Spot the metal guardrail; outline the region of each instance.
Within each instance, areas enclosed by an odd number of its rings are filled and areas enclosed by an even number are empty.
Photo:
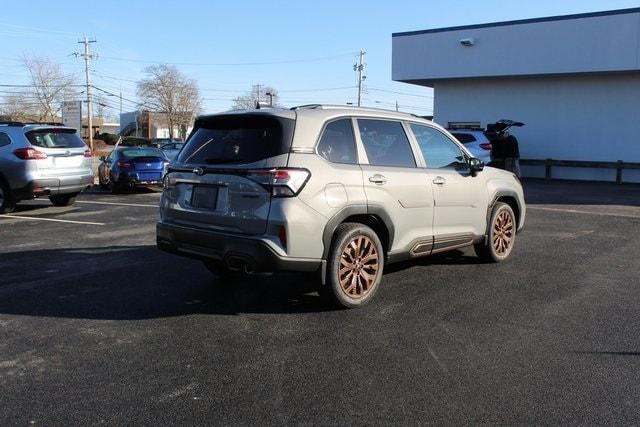
[[[640,170],[640,163],[632,162],[624,162],[620,160],[614,162],[592,161],[558,160],[550,159],[520,159],[520,164],[526,166],[545,166],[545,179],[551,179],[551,173],[552,167],[592,168],[603,169],[616,169],[616,183],[620,185],[623,181],[623,170]]]

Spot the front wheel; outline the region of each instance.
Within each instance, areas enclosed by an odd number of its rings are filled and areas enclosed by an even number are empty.
[[[379,238],[371,228],[359,223],[344,223],[337,227],[328,257],[327,270],[327,282],[320,291],[321,295],[329,297],[335,303],[344,308],[352,308],[364,305],[374,297],[381,281],[384,264],[384,254],[382,245]]]
[[[50,201],[51,201],[54,206],[69,206],[73,205],[76,199],[77,194],[67,194],[63,195],[59,195],[49,196]]]
[[[486,242],[479,243],[473,246],[477,255],[482,259],[493,262],[500,262],[505,260],[510,256],[515,242],[516,232],[516,222],[514,213],[511,207],[507,203],[499,202],[494,205],[489,223],[488,233]]]

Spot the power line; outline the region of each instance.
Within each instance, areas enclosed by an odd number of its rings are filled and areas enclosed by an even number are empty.
[[[433,99],[433,95],[423,95],[413,94],[405,92],[394,91],[392,90],[382,89],[370,87],[368,85],[367,89],[373,91],[387,93],[398,94],[407,96],[411,96],[424,98],[428,98]]]
[[[316,62],[347,57],[351,57],[355,54],[352,52],[346,53],[322,57],[275,61],[253,62],[221,63],[204,63],[182,62],[176,62],[158,61],[138,59],[117,57],[105,56],[101,57],[104,59],[118,61],[139,63],[156,64],[179,65],[208,66],[247,66],[270,65],[286,64],[310,62]]]

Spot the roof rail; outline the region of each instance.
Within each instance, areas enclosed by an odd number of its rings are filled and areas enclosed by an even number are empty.
[[[419,118],[424,118],[416,114],[388,109],[372,107],[361,106],[351,105],[329,104],[304,104],[306,105],[295,106],[291,108],[291,110],[304,109],[354,109],[376,111],[380,111],[397,113],[401,114],[410,115]]]
[[[65,126],[65,124],[57,122],[31,122],[9,121],[0,121],[0,125],[11,126],[17,126],[38,125],[60,126]]]

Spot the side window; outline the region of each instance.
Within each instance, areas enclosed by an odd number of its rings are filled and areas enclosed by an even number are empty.
[[[409,141],[400,122],[369,119],[358,119],[358,125],[361,139],[369,160],[369,164],[379,166],[416,167],[416,162]]]
[[[464,133],[452,133],[452,134],[460,143],[465,144],[471,143],[476,141],[476,139],[472,134]]]
[[[434,169],[445,169],[466,170],[467,166],[464,155],[457,145],[443,133],[436,129],[428,126],[412,124],[410,126],[415,136],[426,162],[427,168]]]
[[[2,147],[10,144],[11,142],[11,141],[7,134],[3,133],[0,132],[0,147]]]
[[[357,163],[357,159],[356,152],[354,134],[351,119],[347,118],[334,121],[326,125],[318,146],[318,153],[330,162],[337,163],[353,164]]]

